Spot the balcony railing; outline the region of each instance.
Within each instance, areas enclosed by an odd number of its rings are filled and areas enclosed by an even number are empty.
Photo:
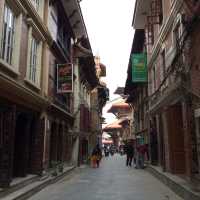
[[[49,95],[54,104],[55,104],[64,110],[70,113],[74,112],[73,111],[72,105],[71,100],[72,102],[70,94],[59,94],[57,93],[57,89],[56,82],[53,77],[50,76],[49,79]]]

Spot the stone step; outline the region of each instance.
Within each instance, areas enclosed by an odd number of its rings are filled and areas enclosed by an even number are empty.
[[[199,191],[194,189],[194,185],[190,183],[184,179],[178,176],[167,172],[163,172],[160,168],[155,166],[149,165],[147,168],[148,171],[162,182],[170,188],[174,192],[185,200],[200,200],[200,193]]]
[[[10,194],[9,194],[2,199],[5,200],[25,200],[32,196],[43,189],[49,185],[54,183],[58,181],[71,172],[76,167],[68,167],[66,168],[65,168],[63,173],[55,177],[50,176],[45,178],[46,179],[39,179],[24,187]]]
[[[36,175],[29,175],[25,178],[20,178],[14,179],[14,180],[11,184],[9,188],[5,189],[2,189],[0,192],[0,199],[6,196],[7,195],[8,195],[15,192],[28,185],[31,184],[36,181],[40,179],[40,177]]]

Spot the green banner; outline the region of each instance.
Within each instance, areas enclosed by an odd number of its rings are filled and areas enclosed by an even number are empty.
[[[133,54],[131,55],[132,67],[132,82],[147,82],[148,79],[147,74],[147,57],[146,53],[143,53],[139,54]]]

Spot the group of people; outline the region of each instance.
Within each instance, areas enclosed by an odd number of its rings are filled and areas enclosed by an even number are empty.
[[[106,157],[110,156],[109,155],[113,156],[116,152],[116,151],[115,147],[111,145],[112,146],[108,146],[104,145],[104,149],[103,147],[104,151],[105,158]]]
[[[132,166],[132,162],[134,162],[134,165],[136,169],[139,168],[143,169],[144,167],[145,154],[146,155],[148,160],[148,148],[146,144],[140,145],[135,148],[134,148],[133,144],[129,141],[124,147],[124,151],[125,151],[127,157],[126,162],[126,166]]]
[[[149,157],[148,152],[148,147],[146,144],[140,145],[139,145],[135,148],[131,141],[127,142],[124,147],[124,152],[126,155],[127,156],[126,161],[126,166],[132,166],[132,164],[133,162],[136,169],[139,168],[143,169],[144,167],[144,163],[145,157],[146,155],[148,161]],[[102,158],[102,151],[99,145],[97,144],[94,148],[91,155],[91,166],[94,168],[99,168],[100,162]],[[105,149],[104,150],[105,152]]]

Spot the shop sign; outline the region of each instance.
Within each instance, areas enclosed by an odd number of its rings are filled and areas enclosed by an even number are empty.
[[[131,55],[132,67],[132,82],[147,82],[148,77],[147,76],[147,57],[146,53],[143,53],[139,54],[133,54]]]
[[[58,64],[57,67],[57,92],[58,94],[71,93],[73,92],[73,65],[70,63],[66,63],[68,64]]]

